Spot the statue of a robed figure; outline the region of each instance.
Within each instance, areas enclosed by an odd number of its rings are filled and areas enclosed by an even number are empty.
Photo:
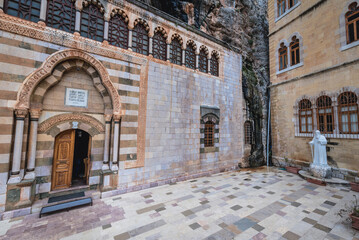
[[[326,149],[327,141],[324,135],[321,134],[320,131],[316,130],[313,138],[311,142],[309,142],[311,149],[312,154],[313,162],[310,166],[310,170],[313,175],[314,176],[320,178],[331,178],[331,168],[327,163],[327,154]]]

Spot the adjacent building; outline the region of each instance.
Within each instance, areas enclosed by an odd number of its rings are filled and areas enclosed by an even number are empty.
[[[333,167],[334,176],[351,180],[358,176],[359,166],[359,136],[358,115],[359,93],[359,1],[355,0],[269,0],[268,7],[269,22],[271,98],[272,155],[273,161],[275,165],[286,164],[292,164],[306,166],[312,161],[311,150],[308,143],[313,137],[313,131],[318,130],[325,135],[328,141],[327,150],[329,164]]]

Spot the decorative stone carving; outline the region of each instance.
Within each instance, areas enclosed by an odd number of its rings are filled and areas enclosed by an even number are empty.
[[[101,122],[94,118],[90,116],[82,114],[74,113],[67,113],[69,114],[65,114],[57,115],[46,120],[39,125],[38,131],[41,132],[46,132],[52,128],[53,126],[58,125],[65,122],[83,122],[87,123],[98,130],[99,132],[103,132],[105,131],[105,127]]]
[[[41,109],[30,109],[30,115],[31,119],[39,119],[39,118],[41,114]]]
[[[103,84],[107,90],[111,98],[113,106],[113,110],[114,114],[120,114],[121,110],[120,103],[120,97],[116,89],[111,81],[108,73],[106,69],[101,62],[84,51],[72,49],[65,49],[67,50],[62,50],[50,55],[40,68],[36,70],[27,77],[22,85],[20,90],[18,94],[17,102],[15,108],[18,109],[25,109],[29,108],[30,104],[30,98],[34,90],[39,83],[52,73],[53,69],[59,64],[64,61],[70,59],[80,59],[86,62],[92,66],[99,74]]]
[[[191,46],[195,51],[197,48],[197,47],[194,41],[192,40],[188,40],[187,42],[187,46]]]
[[[145,20],[141,18],[137,18],[134,22],[134,26],[135,26],[140,23],[141,24],[144,26],[147,32],[151,29],[150,28],[148,24]]]
[[[219,53],[215,50],[213,50],[212,53],[212,58],[213,56],[218,59],[219,59]]]
[[[129,22],[129,19],[126,13],[122,10],[118,8],[114,8],[116,9],[113,9],[111,13],[111,17],[113,17],[117,14],[123,17],[123,18],[126,24],[127,23]]]
[[[155,29],[154,33],[161,32],[159,33],[163,34],[164,38],[168,38],[166,37],[168,36],[166,31],[163,27],[159,26],[158,25]]]
[[[206,46],[202,45],[200,47],[200,51],[204,50],[205,53],[208,57],[209,52],[208,48]]]
[[[15,114],[17,118],[25,118],[28,112],[28,110],[23,108],[18,108],[20,109],[15,109]]]
[[[180,44],[182,45],[183,44],[183,40],[181,36],[179,34],[175,33],[174,33],[171,38],[171,42],[172,41],[177,38],[178,39]]]
[[[310,170],[313,175],[313,176],[321,178],[331,178],[331,168],[327,163],[327,156],[326,149],[327,141],[325,137],[325,136],[320,134],[320,131],[316,130],[315,135],[311,142],[309,142],[309,143],[311,147],[313,162],[310,166]]]

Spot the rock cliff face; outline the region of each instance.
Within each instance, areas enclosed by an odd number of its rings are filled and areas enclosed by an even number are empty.
[[[222,40],[230,45],[240,49],[243,56],[243,89],[244,95],[247,105],[247,112],[248,118],[252,121],[254,129],[254,139],[251,149],[251,155],[241,160],[240,167],[259,166],[265,162],[266,144],[268,98],[267,87],[269,83],[268,37],[268,24],[266,16],[267,12],[267,0],[165,0],[142,0],[161,10],[166,12],[179,19],[190,24],[215,37]]]

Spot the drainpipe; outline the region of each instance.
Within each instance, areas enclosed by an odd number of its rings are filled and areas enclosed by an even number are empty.
[[[270,128],[271,114],[271,103],[270,94],[270,90],[269,88],[268,95],[269,99],[268,108],[267,129],[267,146],[266,151],[267,165],[268,168],[269,164],[269,143],[270,137],[269,139],[270,135],[269,136],[270,132]]]

